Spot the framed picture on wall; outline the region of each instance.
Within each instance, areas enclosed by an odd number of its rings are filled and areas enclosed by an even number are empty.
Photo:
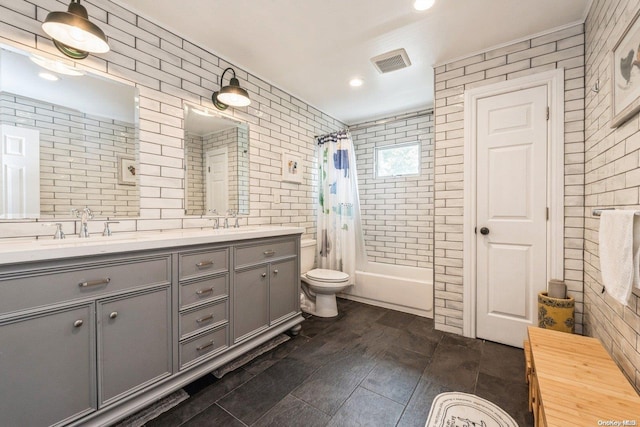
[[[136,167],[135,158],[132,156],[117,156],[118,178],[118,184],[123,185],[136,185]]]
[[[286,182],[299,183],[299,184],[303,182],[303,170],[300,156],[284,153],[282,155],[282,181]]]
[[[640,26],[640,9],[633,18],[614,46],[611,55],[611,69],[613,73],[611,80],[611,98],[612,114],[611,127],[617,127],[640,110]]]

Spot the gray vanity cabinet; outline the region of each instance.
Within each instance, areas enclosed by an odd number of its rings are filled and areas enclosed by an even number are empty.
[[[101,300],[97,303],[98,337],[99,407],[104,406],[131,393],[170,375],[172,371],[171,364],[171,324],[170,287],[166,286],[158,289]]]
[[[45,312],[0,323],[0,371],[2,379],[0,383],[0,426],[46,426],[71,421],[96,410],[96,381],[94,304],[83,304],[78,306]]]
[[[299,263],[298,259],[299,247],[299,239],[290,237],[285,239],[279,238],[266,239],[249,245],[239,245],[235,247],[235,269],[233,303],[234,307],[233,318],[233,331],[234,343],[240,342],[266,329],[299,313]]]
[[[244,270],[236,271],[234,287],[234,342],[238,342],[268,327],[269,323],[268,301],[269,293],[269,279],[268,266],[261,265],[257,267]]]
[[[303,320],[299,308],[299,237],[297,233],[217,242],[154,247],[109,254],[99,253],[22,262],[0,263],[0,427],[17,426],[99,427],[110,425],[244,354],[267,340],[298,326]]]
[[[289,317],[299,311],[299,282],[298,263],[296,258],[274,263],[270,265],[269,302],[269,316],[270,324],[276,323],[281,320]]]

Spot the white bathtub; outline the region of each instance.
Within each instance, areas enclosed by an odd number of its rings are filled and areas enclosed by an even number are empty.
[[[365,269],[356,271],[356,284],[339,295],[344,298],[405,312],[433,319],[433,275],[431,269],[372,262],[367,262]]]

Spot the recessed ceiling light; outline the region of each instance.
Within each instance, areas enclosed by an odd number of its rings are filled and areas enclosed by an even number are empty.
[[[434,5],[435,1],[436,0],[415,0],[414,4],[414,8],[418,11],[422,11],[426,10],[430,8]]]
[[[358,87],[362,86],[364,82],[363,81],[361,78],[354,78],[350,80],[349,84],[353,87]]]
[[[56,76],[50,73],[44,72],[40,72],[38,75],[39,77],[49,81],[57,81],[59,78]]]

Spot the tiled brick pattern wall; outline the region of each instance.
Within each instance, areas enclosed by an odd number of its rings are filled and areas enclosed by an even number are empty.
[[[616,129],[609,128],[612,115],[610,95],[612,72],[610,65],[610,51],[640,6],[636,0],[594,0],[586,22],[586,83],[585,134],[586,141],[585,166],[585,235],[584,266],[585,333],[599,338],[636,388],[640,391],[640,292],[636,291],[626,308],[607,295],[602,293],[598,245],[599,219],[591,214],[593,208],[612,207],[623,209],[640,209],[640,116],[636,114]],[[600,91],[596,93],[590,89],[600,80]]]
[[[136,152],[136,130],[134,124],[88,115],[72,109],[4,92],[0,96],[0,123],[39,130],[40,140],[40,184],[41,216],[48,217],[69,218],[71,208],[90,206],[97,216],[137,217],[139,209],[139,187],[118,184],[118,155],[134,157]]]
[[[476,87],[558,68],[565,68],[565,240],[564,245],[565,265],[564,278],[572,295],[576,300],[576,313],[577,331],[581,330],[583,307],[582,280],[584,161],[584,40],[583,25],[578,25],[552,33],[522,41],[464,59],[436,67],[435,72],[435,217],[434,279],[435,292],[434,307],[436,328],[462,334],[463,304],[463,197],[464,91]]]
[[[381,124],[375,122],[358,125],[358,129],[352,132],[355,147],[363,231],[368,260],[378,262],[428,268],[432,268],[433,256],[433,112],[420,112],[420,116],[406,118],[396,117],[380,120]],[[405,177],[377,178],[375,172],[375,148],[378,147],[418,141],[421,143],[420,176]]]
[[[110,1],[83,1],[92,20],[106,32],[112,50],[104,55],[92,55],[79,63],[80,67],[92,69],[135,84],[140,93],[140,139],[139,144],[140,214],[143,219],[135,223],[136,229],[157,229],[179,227],[199,222],[181,218],[184,214],[184,167],[183,101],[211,108],[211,93],[219,87],[219,77],[229,64],[223,59]],[[234,68],[242,86],[249,91],[253,104],[247,108],[227,110],[229,114],[250,124],[250,216],[242,222],[254,224],[284,224],[305,227],[308,235],[315,236],[315,179],[313,136],[344,128],[343,124],[234,64]],[[41,23],[50,10],[66,10],[68,2],[53,0],[34,1],[20,0],[0,0],[0,41],[33,51],[46,51],[58,57],[62,56],[41,29]],[[304,184],[281,183],[281,155],[284,151],[296,153],[303,159]],[[15,225],[8,229],[0,225],[0,235],[16,235]]]

